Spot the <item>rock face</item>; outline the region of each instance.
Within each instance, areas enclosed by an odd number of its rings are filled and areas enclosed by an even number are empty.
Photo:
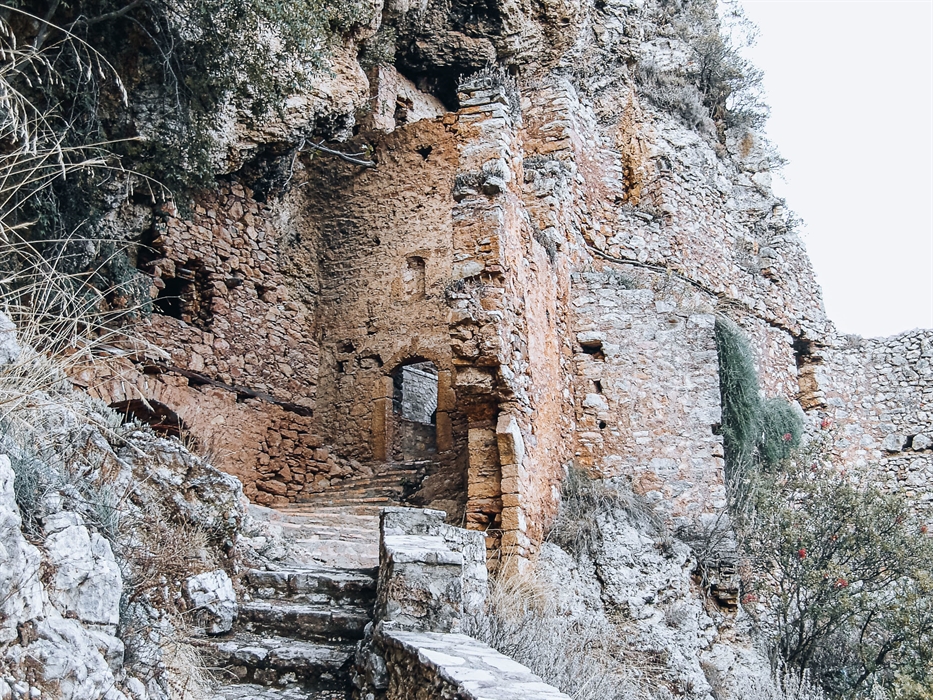
[[[5,407],[5,431],[0,441],[0,697],[38,697],[71,700],[167,700],[178,683],[199,689],[192,662],[179,663],[180,592],[174,579],[180,571],[208,570],[188,583],[192,607],[209,610],[211,631],[228,628],[237,610],[231,580],[218,564],[232,565],[227,556],[233,549],[243,516],[242,489],[236,479],[216,470],[174,442],[135,427],[124,429],[115,413],[71,388],[54,364],[25,347],[17,364],[0,372]],[[54,388],[22,393],[36,375]]]
[[[116,678],[109,662],[113,660],[118,669],[122,666],[123,642],[114,636],[119,618],[120,575],[109,547],[97,534],[92,538],[75,512],[56,518],[62,529],[53,528],[39,548],[24,540],[14,492],[14,475],[8,455],[0,455],[0,520],[3,526],[0,574],[0,598],[3,602],[2,645],[4,680],[20,694],[44,690],[64,699],[105,698],[109,700],[123,700],[127,697],[115,687]],[[50,566],[54,576],[48,585],[40,577],[45,566]],[[35,670],[27,675],[26,668],[30,664]]]
[[[238,608],[236,596],[230,579],[224,570],[217,570],[190,577],[185,583],[185,593],[192,609],[206,622],[205,627],[208,634],[215,635],[230,631],[237,616]]]

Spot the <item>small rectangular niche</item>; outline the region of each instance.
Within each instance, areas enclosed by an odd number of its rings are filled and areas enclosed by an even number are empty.
[[[404,291],[407,298],[412,298],[416,299],[424,297],[425,293],[425,263],[424,259],[418,256],[409,256],[406,260],[406,267],[403,273],[403,279]]]

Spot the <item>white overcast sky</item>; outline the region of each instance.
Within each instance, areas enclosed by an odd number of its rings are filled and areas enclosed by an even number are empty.
[[[765,90],[772,114],[765,131],[789,163],[775,183],[775,190],[806,223],[802,235],[823,289],[827,313],[841,332],[883,337],[918,327],[933,328],[933,57],[933,2],[929,0],[741,0],[747,17],[759,27],[758,41],[746,54],[765,74]]]

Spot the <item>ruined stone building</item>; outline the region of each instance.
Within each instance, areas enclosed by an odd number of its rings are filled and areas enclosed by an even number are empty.
[[[716,0],[73,0],[22,0],[0,12],[0,182],[0,509],[0,700],[347,700],[529,700],[743,700],[792,697],[781,675],[811,670],[781,647],[783,630],[765,629],[783,594],[754,586],[780,569],[727,516],[738,512],[725,329],[739,341],[749,404],[779,406],[797,433],[777,431],[784,458],[801,432],[826,453],[803,465],[848,489],[842,468],[908,497],[890,529],[905,541],[896,579],[873,575],[874,593],[832,560],[808,581],[848,613],[852,595],[889,606],[882,617],[868,610],[854,639],[916,636],[900,661],[928,665],[931,606],[921,557],[933,519],[933,330],[913,330],[884,340],[844,336],[829,321],[794,217],[770,186],[779,158],[757,130],[763,117],[747,89],[755,74],[725,38]],[[754,534],[782,546],[793,571],[808,571],[818,544],[838,549],[836,534],[803,543],[760,522]],[[897,689],[915,676],[894,677],[860,647],[847,666]],[[836,654],[843,632],[825,632],[822,685],[843,674]],[[832,499],[780,494],[780,486],[765,491],[796,517]],[[17,93],[51,104],[32,127],[17,125]],[[40,158],[55,166],[25,170],[24,196],[8,194],[11,172]],[[755,417],[748,471],[769,429]],[[908,598],[927,608],[916,624],[897,606]]]
[[[596,476],[625,476],[669,517],[690,519],[725,506],[717,351],[713,333],[717,313],[735,320],[753,343],[763,392],[798,402],[814,426],[832,424],[836,451],[849,460],[878,466],[882,480],[928,504],[932,461],[933,335],[921,330],[879,341],[840,337],[826,317],[810,263],[782,202],[770,190],[771,151],[753,130],[692,124],[660,106],[631,61],[675,73],[684,47],[659,31],[661,4],[619,0],[583,10],[572,3],[548,3],[541,19],[503,2],[468,26],[459,15],[390,2],[379,16],[399,30],[399,61],[362,71],[355,57],[366,30],[344,39],[320,84],[288,116],[293,133],[311,127],[344,141],[329,146],[347,153],[371,151],[372,168],[327,154],[303,139],[278,161],[278,189],[247,178],[243,166],[282,133],[238,128],[221,134],[227,173],[197,195],[189,211],[165,205],[153,213],[136,266],[150,278],[154,312],[137,330],[154,347],[102,358],[75,376],[92,394],[135,415],[154,412],[212,450],[220,467],[241,479],[252,502],[276,507],[340,489],[345,480],[400,471],[405,502],[441,508],[453,522],[486,532],[490,552],[533,553],[558,508],[561,479],[572,464]]]

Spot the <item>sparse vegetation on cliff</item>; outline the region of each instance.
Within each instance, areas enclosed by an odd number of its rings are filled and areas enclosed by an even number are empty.
[[[663,2],[659,5],[669,35],[683,43],[687,53],[684,65],[660,66],[651,55],[641,56],[635,76],[641,89],[656,105],[673,114],[691,128],[709,132],[712,128],[720,140],[725,141],[725,131],[735,128],[759,128],[764,122],[769,111],[762,98],[762,73],[741,55],[740,49],[754,40],[754,30],[736,2],[716,2],[712,0],[694,0],[690,2]]]

